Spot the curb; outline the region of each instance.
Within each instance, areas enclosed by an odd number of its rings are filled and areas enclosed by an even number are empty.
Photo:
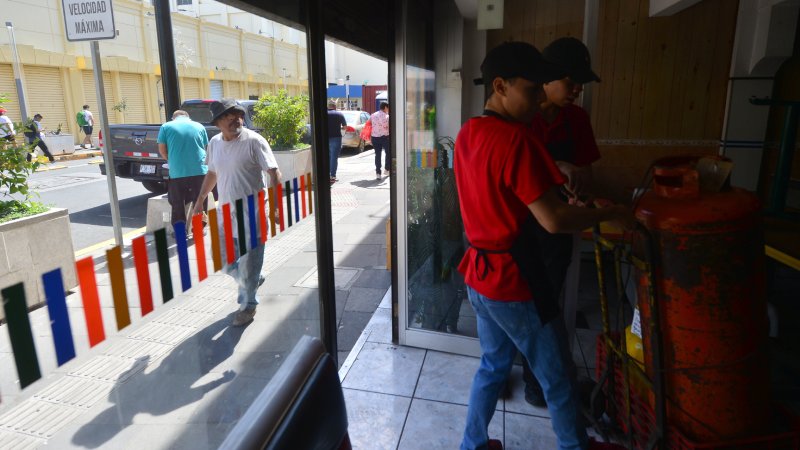
[[[66,161],[73,160],[86,159],[102,155],[102,150],[90,150],[88,151],[83,151],[80,153],[76,153],[64,155],[54,155],[55,160],[60,161]]]
[[[35,172],[43,172],[62,169],[66,169],[68,167],[64,165],[53,165],[51,166],[41,166],[37,168]]]

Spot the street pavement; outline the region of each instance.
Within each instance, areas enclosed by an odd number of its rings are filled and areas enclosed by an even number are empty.
[[[153,294],[157,304],[154,312],[142,318],[131,259],[125,256],[127,294],[133,325],[117,332],[109,279],[103,253],[96,253],[97,283],[107,340],[89,349],[79,288],[66,298],[78,357],[57,368],[49,318],[45,307],[29,314],[43,379],[20,391],[5,323],[0,328],[0,448],[98,448],[215,448],[277,369],[300,336],[319,333],[319,301],[316,266],[316,228],[313,216],[297,223],[267,242],[263,270],[267,282],[258,290],[262,302],[253,323],[239,329],[229,326],[236,308],[236,286],[231,278],[218,272],[198,284],[196,262],[191,260],[193,287],[167,303],[161,304],[157,264],[151,236],[148,243]],[[386,222],[389,216],[389,178],[375,179],[371,149],[361,154],[346,154],[341,157],[337,182],[331,189],[339,355],[339,364],[343,363],[391,285],[391,277],[386,265]],[[181,287],[174,241],[170,240],[172,282],[177,293]],[[193,242],[188,254],[194,258]]]

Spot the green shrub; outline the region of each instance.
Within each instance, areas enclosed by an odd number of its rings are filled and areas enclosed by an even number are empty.
[[[255,114],[254,121],[255,125],[262,129],[261,134],[266,138],[270,145],[277,149],[294,149],[300,141],[303,133],[308,115],[309,99],[307,95],[289,96],[285,90],[279,90],[277,94],[265,94],[260,98],[255,106]]]

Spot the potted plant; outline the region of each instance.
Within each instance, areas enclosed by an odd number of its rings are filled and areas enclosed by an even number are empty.
[[[306,131],[309,105],[309,98],[305,95],[290,96],[285,90],[280,90],[275,94],[270,93],[264,95],[259,99],[254,108],[255,114],[253,120],[256,126],[261,129],[261,133],[269,143],[273,150],[280,168],[286,178],[292,178],[305,175],[311,171],[311,159],[310,146],[301,142],[303,135]]]

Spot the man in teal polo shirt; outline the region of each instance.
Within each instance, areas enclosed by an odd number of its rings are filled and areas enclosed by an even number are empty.
[[[186,205],[191,203],[198,197],[207,171],[206,160],[206,147],[208,143],[208,137],[205,127],[201,124],[192,120],[186,111],[177,110],[173,113],[172,121],[166,123],[161,126],[157,140],[159,153],[168,162],[170,178],[168,182],[168,200],[172,208],[171,221],[173,225],[178,222],[186,220]],[[203,211],[207,211],[207,200],[204,200]]]

